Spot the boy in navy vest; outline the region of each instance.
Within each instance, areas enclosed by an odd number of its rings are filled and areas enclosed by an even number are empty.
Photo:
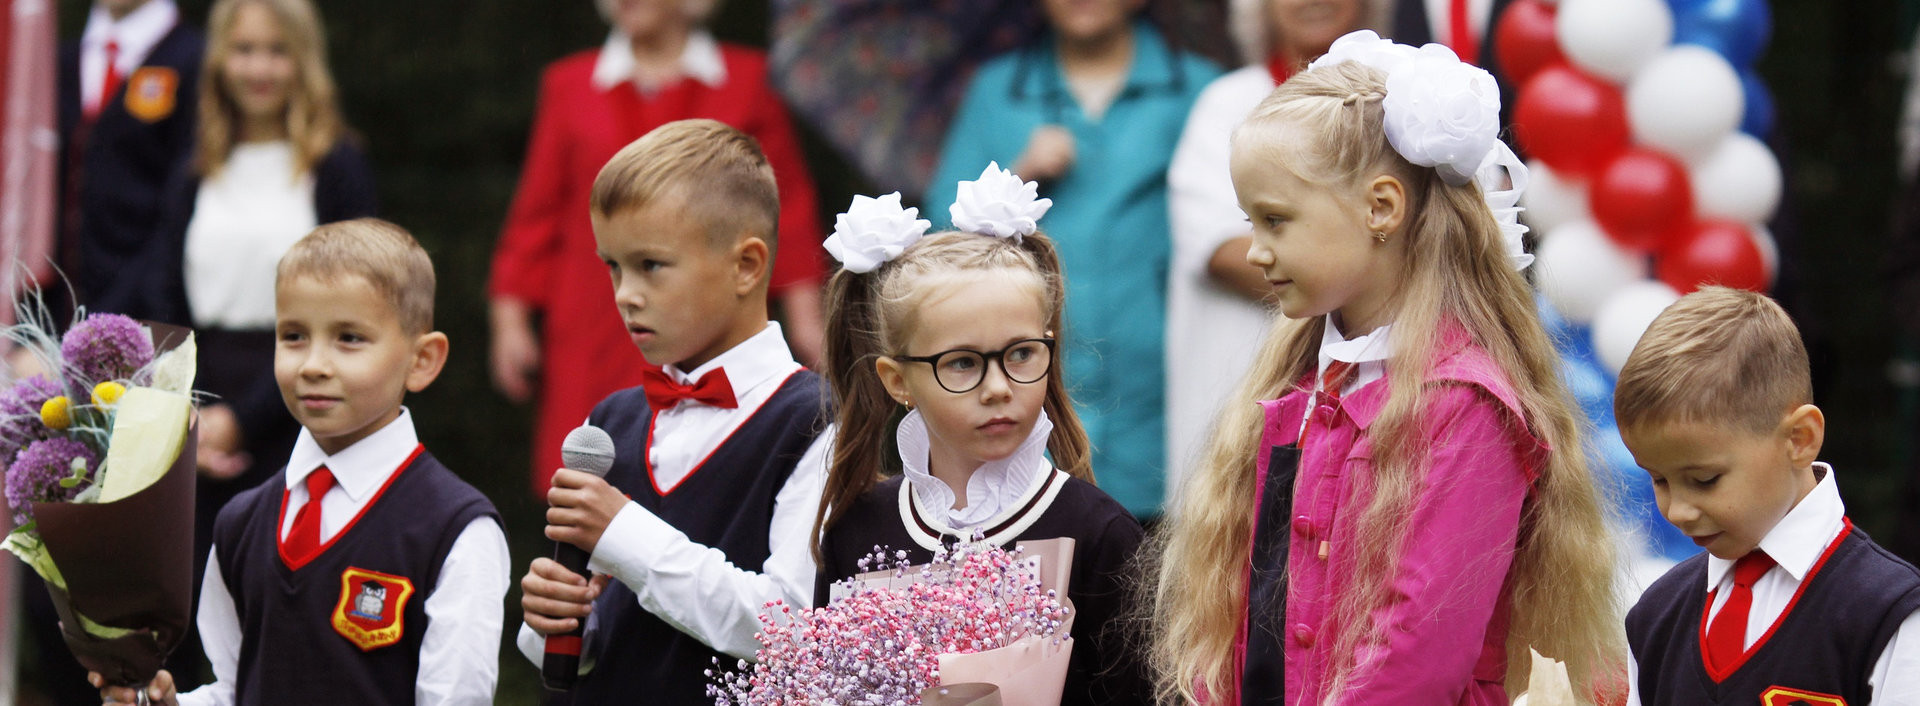
[[[425,389],[439,374],[448,352],[448,338],[432,328],[434,273],[428,256],[406,231],[386,221],[363,219],[323,225],[295,244],[279,263],[277,277],[275,374],[283,399],[303,428],[283,473],[231,500],[217,518],[196,621],[217,681],[176,699],[181,704],[491,704],[496,681],[502,602],[511,576],[507,548],[497,513],[486,498],[443,466],[419,444],[403,395]],[[170,674],[162,671],[149,689],[156,702],[175,703]],[[104,689],[108,702],[133,702],[133,689]]]
[[[707,703],[705,670],[755,656],[760,615],[771,600],[802,608],[810,604],[814,578],[811,535],[830,445],[825,391],[818,377],[795,362],[776,324],[768,321],[767,284],[780,208],[771,168],[752,137],[716,121],[688,120],[665,124],[621,150],[602,169],[591,188],[590,213],[598,251],[611,275],[609,326],[623,321],[634,343],[653,364],[642,386],[614,393],[597,406],[587,421],[608,431],[615,444],[615,463],[605,479],[563,468],[552,479],[546,536],[589,551],[592,582],[545,558],[536,559],[522,581],[525,624],[517,644],[538,665],[546,648],[579,650],[581,674],[571,691],[574,703]],[[585,637],[548,646],[542,636],[570,631],[585,621]]]
[[[1760,704],[1764,705],[1920,704],[1920,571],[1880,547],[1847,520],[1832,468],[1816,460],[1824,439],[1825,417],[1812,403],[1807,355],[1793,322],[1774,301],[1758,293],[1708,286],[1679,300],[1650,324],[1620,373],[1614,405],[1623,440],[1654,483],[1656,499],[1664,516],[1707,551],[1682,562],[1648,588],[1628,615],[1631,704]]]

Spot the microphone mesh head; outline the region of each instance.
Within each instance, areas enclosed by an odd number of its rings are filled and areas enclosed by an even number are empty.
[[[615,453],[613,441],[605,431],[595,426],[584,425],[571,431],[564,439],[561,450],[564,467],[602,477],[606,475],[614,463]]]

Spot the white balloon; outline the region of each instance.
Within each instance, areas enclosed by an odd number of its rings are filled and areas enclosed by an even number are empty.
[[[1779,251],[1776,243],[1769,229],[1762,223],[1749,223],[1748,231],[1753,241],[1758,248],[1762,258],[1766,284],[1766,288],[1770,291],[1777,282],[1779,271]]]
[[[1674,23],[1671,11],[1664,0],[1563,0],[1556,9],[1555,33],[1561,48],[1572,63],[1582,69],[1617,83],[1624,83],[1643,65],[1659,54],[1672,40]]]
[[[1613,374],[1617,376],[1643,333],[1657,316],[1680,297],[1679,293],[1667,285],[1656,280],[1643,280],[1618,291],[1601,306],[1594,319],[1592,330],[1594,350],[1602,363]]]
[[[1648,267],[1645,256],[1629,252],[1614,244],[1593,221],[1584,220],[1565,224],[1552,230],[1542,239],[1535,253],[1536,280],[1542,293],[1562,316],[1572,322],[1584,325],[1593,322],[1597,312],[1612,294],[1647,277]]]
[[[1676,45],[1650,61],[1636,73],[1626,87],[1627,115],[1635,142],[1664,150],[1687,160],[1703,159],[1739,126],[1744,110],[1744,91],[1737,72],[1726,60],[1714,51],[1694,45]]]
[[[1592,218],[1588,201],[1588,185],[1577,180],[1564,178],[1550,170],[1545,163],[1535,159],[1528,163],[1528,184],[1519,201],[1525,209],[1523,216],[1536,233],[1545,234],[1565,224]]]
[[[1688,165],[1697,214],[1704,218],[1716,218],[1744,222],[1764,222],[1772,217],[1779,203],[1783,186],[1780,164],[1768,147],[1756,138],[1741,132],[1734,132],[1720,141],[1719,145],[1702,158]]]

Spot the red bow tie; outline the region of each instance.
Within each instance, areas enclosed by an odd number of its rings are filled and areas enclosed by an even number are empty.
[[[690,399],[713,407],[732,409],[738,406],[734,392],[723,369],[712,370],[690,385],[680,383],[659,367],[649,367],[642,372],[642,386],[649,405],[656,411],[671,409],[682,401]]]

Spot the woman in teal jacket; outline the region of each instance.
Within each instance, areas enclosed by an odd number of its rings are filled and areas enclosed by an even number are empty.
[[[1141,519],[1157,518],[1165,495],[1163,393],[1165,290],[1170,248],[1165,174],[1188,111],[1200,90],[1221,72],[1211,62],[1178,50],[1140,13],[1145,0],[1109,0],[1095,4],[1044,0],[1050,31],[1033,43],[990,61],[976,73],[949,133],[938,168],[926,194],[927,212],[938,220],[954,200],[957,181],[976,178],[991,160],[1010,167],[1021,177],[1039,181],[1054,205],[1039,225],[1058,243],[1068,286],[1065,370],[1095,451],[1093,466],[1101,487]]]

